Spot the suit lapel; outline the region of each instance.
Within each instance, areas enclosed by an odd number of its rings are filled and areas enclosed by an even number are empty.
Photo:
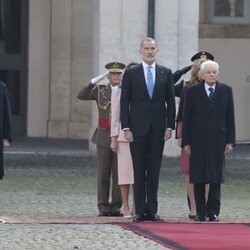
[[[158,85],[160,83],[161,75],[161,71],[158,65],[156,63],[155,68],[155,82],[154,89],[152,97],[153,98],[157,91]]]
[[[165,76],[166,78],[166,73],[159,67],[160,66],[156,64],[155,67],[155,82],[154,89],[152,97],[152,100],[157,93],[157,90],[160,88],[158,88],[160,83],[162,82],[162,78],[163,80]]]
[[[198,92],[200,93],[198,93],[203,102],[204,102],[208,105],[212,104],[211,103],[211,102],[208,97],[205,89],[204,82],[200,82],[199,84],[198,82]]]

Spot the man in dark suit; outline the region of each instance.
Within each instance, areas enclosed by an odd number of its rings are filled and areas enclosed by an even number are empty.
[[[4,83],[0,82],[0,132],[0,137],[1,141],[0,146],[0,178],[1,180],[4,176],[4,170],[3,153],[3,149],[9,146],[13,138],[12,131],[12,125],[11,110],[10,105],[7,88],[6,87]]]
[[[98,176],[98,182],[97,186],[98,196],[98,204],[99,216],[120,216],[124,215],[120,211],[122,204],[120,190],[118,183],[117,156],[110,148],[111,140],[110,135],[111,95],[112,89],[117,87],[120,83],[122,78],[122,74],[125,67],[124,63],[116,62],[112,62],[105,65],[105,68],[109,71],[104,74],[97,77],[93,78],[88,86],[84,86],[79,92],[77,97],[81,100],[95,100],[97,104],[99,116],[98,125],[92,137],[92,142],[97,145],[97,154]],[[106,76],[109,81],[109,84],[96,84],[102,81]],[[111,176],[112,178],[112,188],[111,185]],[[109,200],[111,195],[111,201]]]
[[[126,71],[123,78],[121,97],[121,124],[125,134],[125,138],[130,142],[134,171],[134,180],[135,178],[134,189],[136,214],[133,219],[136,223],[146,219],[148,220],[157,221],[161,218],[157,215],[158,205],[158,201],[157,197],[159,180],[160,169],[164,145],[164,140],[170,139],[172,135],[172,131],[175,127],[175,101],[172,76],[171,70],[155,63],[155,58],[158,51],[155,40],[151,38],[146,38],[141,43],[139,51],[142,57],[142,63]]]
[[[232,88],[224,84],[217,81],[219,72],[219,65],[215,62],[209,60],[202,63],[200,67],[201,79],[204,79],[199,83],[191,86],[186,89],[185,97],[182,141],[182,145],[190,156],[190,182],[194,184],[194,190],[197,214],[196,221],[205,221],[207,216],[210,221],[219,221],[220,203],[221,183],[224,181],[225,155],[232,151],[235,144],[235,131],[234,108]],[[205,186],[206,182],[210,184],[208,199],[206,204],[205,197]]]
[[[4,159],[3,150],[10,145],[10,141],[11,142],[13,138],[12,131],[12,125],[11,110],[10,105],[7,88],[6,87],[4,83],[0,82],[0,142],[1,140],[0,147],[0,178],[1,180],[4,176]],[[0,223],[4,223],[4,221],[0,219]]]

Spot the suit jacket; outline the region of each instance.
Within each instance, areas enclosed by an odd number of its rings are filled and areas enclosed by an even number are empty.
[[[223,182],[224,178],[224,173],[225,157],[224,152],[226,144],[231,144],[235,145],[235,131],[234,108],[232,88],[223,83],[217,82],[214,94],[212,101],[209,100],[205,89],[204,82],[200,82],[200,83],[192,85],[185,90],[185,99],[183,117],[182,146],[187,145],[191,145],[190,170],[190,181],[194,183],[206,182],[217,183]]]
[[[113,90],[111,96],[111,104],[112,102],[111,109],[111,137],[117,136],[117,141],[129,142],[125,139],[124,135],[124,131],[121,129],[120,116],[120,105],[121,89],[122,88],[118,87],[114,89]]]
[[[166,128],[175,128],[175,101],[173,85],[172,74],[171,70],[160,65],[156,64],[156,73],[154,91],[151,99],[148,93],[147,87],[142,64],[138,65],[125,71],[122,84],[121,101],[121,124],[122,128],[130,128],[131,132],[136,136],[141,136],[145,134],[151,126],[153,134],[162,136],[164,135]]]
[[[108,120],[110,119],[110,115],[111,95],[111,88],[110,84],[104,85],[95,85],[90,83],[88,86],[84,86],[79,92],[77,97],[82,100],[95,100],[97,104],[99,116],[99,119]],[[97,127],[92,137],[91,141],[96,145],[108,148],[110,147],[111,140],[110,137],[110,128],[105,128],[97,126]]]

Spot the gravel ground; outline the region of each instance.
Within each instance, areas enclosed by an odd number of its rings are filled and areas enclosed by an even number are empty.
[[[57,149],[50,150],[46,143],[46,150],[32,150],[31,143],[25,148],[19,145],[5,154],[6,170],[6,176],[0,183],[0,217],[20,217],[35,218],[59,216],[77,216],[81,217],[90,216],[95,217],[98,213],[96,205],[96,159],[94,154],[86,151],[79,151],[74,153],[66,147],[61,151]],[[119,226],[107,224],[0,224],[1,236],[0,249],[86,249],[166,249],[157,243],[120,228]],[[243,155],[239,151],[227,159],[226,176],[226,182],[222,187],[221,221],[234,219],[245,220],[250,220],[250,161],[248,148],[244,146]],[[185,220],[188,214],[183,178],[179,170],[179,158],[164,158],[163,160],[159,190],[159,215],[170,220],[176,219]]]

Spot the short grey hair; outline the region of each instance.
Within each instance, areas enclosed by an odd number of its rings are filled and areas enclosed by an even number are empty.
[[[153,38],[149,37],[144,38],[142,41],[141,39],[140,48],[144,47],[143,46],[144,42],[147,42],[145,41],[150,42],[154,42],[156,47],[157,47],[157,43],[156,42]]]
[[[211,65],[215,66],[215,67],[219,73],[219,64],[217,62],[210,60],[206,60],[208,61],[204,61],[200,66],[200,72],[203,73],[204,73],[205,69],[207,65]]]

